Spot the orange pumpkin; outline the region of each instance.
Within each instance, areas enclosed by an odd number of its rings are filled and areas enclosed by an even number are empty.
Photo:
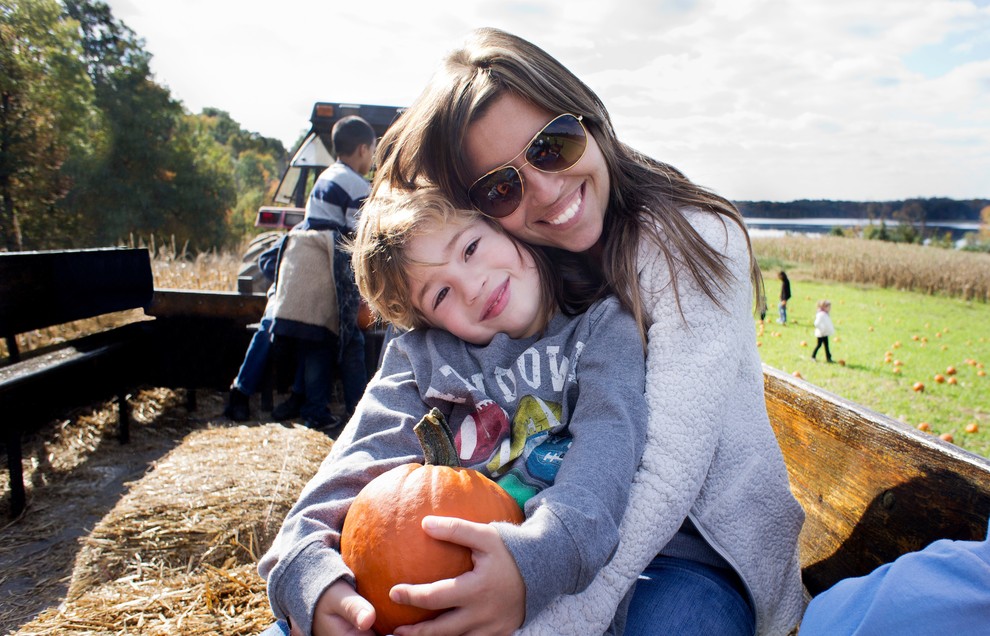
[[[361,298],[359,303],[357,317],[357,325],[362,331],[366,331],[372,327],[376,320],[376,317],[365,299]]]
[[[473,568],[471,551],[465,547],[431,538],[422,530],[421,523],[425,515],[450,516],[481,523],[496,521],[523,522],[524,516],[516,501],[498,485],[480,472],[460,467],[450,430],[440,410],[434,408],[414,428],[424,449],[425,463],[402,465],[378,476],[365,486],[352,503],[346,516],[341,537],[341,555],[355,576],[357,592],[373,604],[376,611],[375,631],[379,634],[391,634],[396,627],[429,620],[442,612],[393,603],[389,598],[389,590],[398,583],[421,584],[455,577]]]

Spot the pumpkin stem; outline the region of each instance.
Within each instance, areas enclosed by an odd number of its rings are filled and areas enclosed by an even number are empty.
[[[443,414],[435,407],[414,426],[414,431],[417,435],[424,452],[425,464],[429,465],[459,467],[460,463],[454,443],[452,433]]]

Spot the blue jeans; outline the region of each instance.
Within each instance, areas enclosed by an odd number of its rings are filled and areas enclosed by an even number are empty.
[[[346,348],[344,349],[342,359],[339,366],[346,410],[348,414],[352,413],[363,395],[368,383],[368,376],[366,358],[365,336],[361,330],[355,330]]]
[[[781,302],[779,305],[779,322],[786,325],[787,319],[787,315],[786,302]]]
[[[290,632],[290,629],[287,622],[283,620],[279,620],[274,624],[269,627],[258,636],[289,636]]]
[[[272,317],[266,313],[261,319],[258,329],[253,336],[246,351],[244,359],[232,386],[249,397],[256,391],[265,371],[266,365],[272,345],[272,336],[271,329],[273,321]]]
[[[302,340],[297,340],[298,354],[298,362],[296,376],[292,391],[305,395],[305,404],[302,409],[303,417],[321,413],[324,406],[330,401],[332,384],[335,372],[339,374],[344,394],[345,409],[348,414],[352,413],[363,395],[368,382],[364,334],[359,331],[352,336],[348,345],[343,352],[341,362],[337,364],[338,342],[336,338],[320,343]]]
[[[319,342],[301,340],[297,341],[299,361],[295,385],[302,385],[305,398],[299,413],[305,418],[319,420],[327,417],[331,394],[332,373],[337,353],[336,339]]]
[[[734,572],[683,559],[658,555],[639,577],[628,612],[624,632],[626,636],[649,636],[661,634],[675,634],[679,636],[753,636],[755,632],[755,616],[741,583]]]

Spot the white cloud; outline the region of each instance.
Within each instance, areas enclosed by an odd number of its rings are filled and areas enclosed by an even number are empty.
[[[896,5],[848,0],[666,0],[661,2],[578,0],[568,3],[487,1],[457,5],[387,1],[355,5],[297,0],[227,2],[219,0],[111,0],[115,14],[146,39],[156,75],[193,112],[210,105],[229,111],[245,128],[292,143],[305,128],[312,104],[320,100],[405,105],[417,96],[443,54],[475,26],[498,26],[528,38],[556,56],[601,95],[624,139],[641,150],[678,167],[698,181],[734,199],[891,199],[918,196],[990,197],[990,23],[990,6],[962,0],[900,0]],[[945,51],[944,72],[918,68],[931,50]]]

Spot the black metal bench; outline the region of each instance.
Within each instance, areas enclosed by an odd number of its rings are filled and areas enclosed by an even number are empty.
[[[145,323],[137,322],[23,353],[19,349],[16,336],[30,331],[125,310],[148,307],[154,292],[149,252],[145,249],[109,248],[105,249],[40,252],[0,253],[0,334],[7,343],[8,356],[0,361],[0,430],[6,450],[10,477],[12,515],[18,515],[26,505],[22,468],[22,438],[69,408],[116,396],[119,410],[118,435],[122,443],[128,441],[128,414],[125,396],[126,390],[143,383],[142,343],[148,329]]]

